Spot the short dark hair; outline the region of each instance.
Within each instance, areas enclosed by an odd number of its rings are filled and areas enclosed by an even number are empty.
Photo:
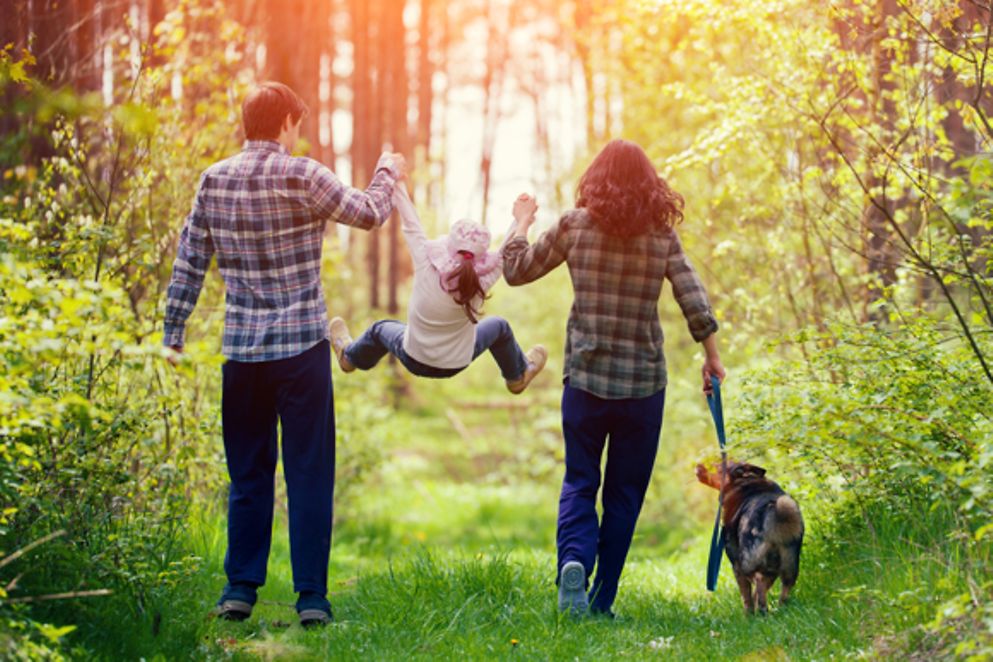
[[[242,116],[246,140],[273,140],[279,137],[285,118],[289,115],[295,124],[309,112],[307,106],[293,90],[284,84],[276,82],[266,82],[260,84],[247,95],[242,104]]]
[[[581,178],[578,186],[577,207],[586,208],[599,227],[608,234],[623,237],[629,237],[643,234],[653,229],[668,231],[683,219],[684,200],[657,172],[642,148],[633,142],[622,140],[611,140],[595,158]]]

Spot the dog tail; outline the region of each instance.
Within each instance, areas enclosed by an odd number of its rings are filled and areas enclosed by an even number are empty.
[[[786,493],[777,498],[774,505],[775,526],[771,529],[778,542],[788,543],[799,538],[803,535],[804,528],[803,521],[798,504]]]

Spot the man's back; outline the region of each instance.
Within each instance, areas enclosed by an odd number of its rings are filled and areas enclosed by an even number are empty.
[[[242,152],[207,169],[202,176],[194,204],[181,236],[180,246],[167,296],[166,326],[167,344],[182,345],[183,326],[197,299],[204,274],[214,253],[226,288],[223,354],[231,360],[247,362],[278,360],[302,353],[328,336],[327,310],[320,280],[321,249],[328,219],[366,229],[383,224],[392,210],[391,194],[396,175],[387,166],[379,169],[366,192],[345,186],[326,167],[311,159],[290,156],[278,143],[270,141],[247,141]]]

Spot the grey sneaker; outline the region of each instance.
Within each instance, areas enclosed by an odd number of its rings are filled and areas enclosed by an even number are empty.
[[[547,361],[548,353],[544,346],[540,345],[536,345],[525,354],[528,361],[528,365],[523,376],[519,379],[515,381],[507,381],[506,385],[509,391],[514,394],[519,394],[524,391],[537,374],[541,372]]]
[[[223,620],[238,621],[243,621],[250,617],[253,608],[252,604],[244,601],[233,599],[227,599],[221,601],[218,605],[215,613],[217,617]]]
[[[332,614],[324,610],[315,608],[313,609],[304,609],[298,613],[301,625],[306,628],[319,627],[327,625],[333,622],[333,618]]]
[[[583,565],[577,561],[568,561],[562,568],[559,580],[558,607],[561,612],[567,611],[575,615],[584,614],[589,610],[589,604],[586,589],[586,574]]]
[[[339,364],[343,372],[348,373],[355,370],[355,366],[350,362],[345,354],[345,350],[353,341],[346,324],[342,318],[338,317],[334,317],[330,323],[331,343]]]

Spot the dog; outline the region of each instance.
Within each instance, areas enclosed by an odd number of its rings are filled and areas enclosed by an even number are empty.
[[[785,604],[798,578],[800,555],[804,533],[804,523],[798,504],[779,485],[765,477],[765,469],[751,464],[727,461],[724,481],[723,515],[725,551],[732,566],[739,588],[746,613],[767,613],[767,594],[777,578],[781,579],[780,605]],[[696,467],[697,478],[702,483],[719,491],[722,481],[722,471],[719,465],[711,472],[702,464]]]

